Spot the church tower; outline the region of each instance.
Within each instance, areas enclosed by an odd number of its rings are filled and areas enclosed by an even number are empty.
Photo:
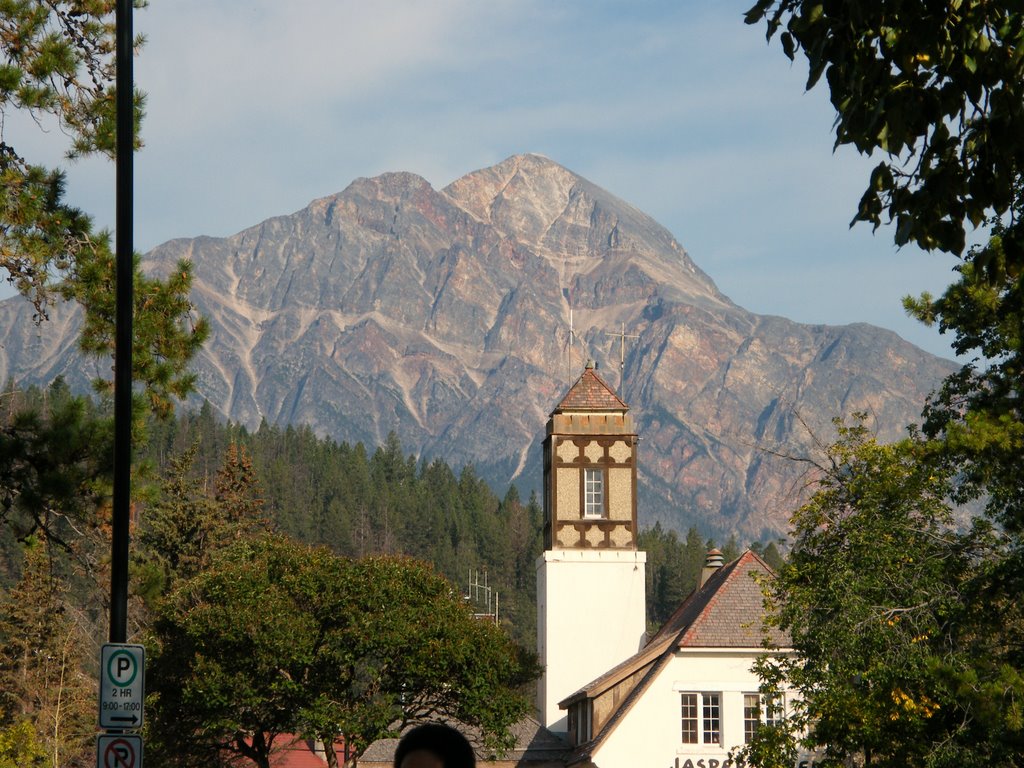
[[[590,361],[580,377],[550,415],[543,446],[544,476],[545,550],[537,564],[538,652],[544,671],[538,689],[538,707],[542,724],[554,732],[567,732],[567,717],[557,704],[640,649],[645,635],[645,553],[637,550],[637,438],[628,407],[600,377]]]

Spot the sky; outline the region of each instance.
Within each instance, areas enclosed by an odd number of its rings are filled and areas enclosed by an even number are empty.
[[[519,153],[541,153],[642,210],[666,227],[727,296],[750,311],[816,324],[870,323],[890,329],[930,352],[951,358],[950,340],[904,316],[900,298],[926,290],[937,294],[951,281],[954,258],[892,245],[892,228],[848,227],[874,161],[848,148],[833,149],[833,112],[824,86],[805,92],[806,66],[789,62],[777,42],[767,44],[763,29],[742,23],[747,4],[669,0],[225,0],[155,0],[134,15],[135,31],[147,37],[135,63],[135,84],[148,94],[142,148],[135,160],[135,245],[142,252],[175,237],[226,236],[344,189],[355,179],[397,170],[417,173],[439,189],[459,177]],[[68,199],[109,229],[114,223],[114,168],[102,158],[68,164]],[[9,141],[33,161],[61,163],[65,142],[59,131],[10,119],[4,129]]]

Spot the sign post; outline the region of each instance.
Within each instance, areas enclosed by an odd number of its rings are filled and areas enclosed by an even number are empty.
[[[103,644],[101,655],[99,725],[101,729],[120,730],[138,730],[143,724],[144,680],[144,647],[140,645],[114,644]]]

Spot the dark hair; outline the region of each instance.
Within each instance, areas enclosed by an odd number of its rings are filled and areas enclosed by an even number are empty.
[[[441,759],[445,768],[475,768],[476,762],[473,750],[466,738],[457,730],[447,725],[434,723],[430,723],[418,726],[409,731],[401,738],[394,756],[394,768],[399,768],[402,761],[409,753],[419,750],[429,751]]]

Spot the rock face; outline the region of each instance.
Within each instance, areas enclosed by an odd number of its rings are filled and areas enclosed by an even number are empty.
[[[526,154],[465,176],[439,192],[415,174],[395,173],[355,181],[341,193],[315,201],[296,214],[274,218],[228,238],[178,239],[150,252],[146,262],[157,271],[184,257],[195,263],[194,301],[212,325],[212,337],[198,359],[199,394],[229,419],[255,428],[261,421],[310,424],[320,435],[377,446],[394,429],[408,451],[460,465],[472,462],[499,492],[513,480],[525,491],[540,485],[539,447],[547,415],[582,370],[585,358],[595,358],[602,375],[631,406],[640,436],[641,524],[698,525],[710,534],[737,533],[742,540],[784,532],[786,516],[800,497],[802,464],[772,457],[777,453],[806,455],[815,437],[830,442],[832,417],[865,410],[884,438],[898,437],[906,424],[916,420],[925,396],[954,366],[917,348],[890,332],[869,325],[809,326],[747,312],[724,296],[664,228],[636,209],[546,158]],[[60,313],[53,326],[37,333],[24,302],[13,299],[0,306],[0,327],[8,329],[0,357],[0,376],[44,382],[60,372],[81,389],[94,371],[74,357],[75,312]]]

